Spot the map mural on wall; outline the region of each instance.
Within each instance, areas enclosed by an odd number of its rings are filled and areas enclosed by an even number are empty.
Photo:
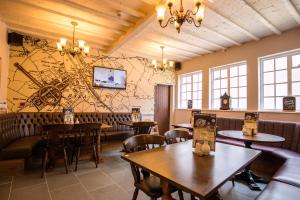
[[[143,114],[154,114],[154,86],[157,84],[174,84],[175,80],[175,74],[172,70],[160,71],[155,71],[149,64],[148,59],[140,57],[128,57],[124,55],[117,57],[109,57],[102,54],[100,50],[96,49],[91,49],[90,56],[80,55],[73,56],[67,53],[63,55],[57,50],[54,41],[25,36],[23,46],[10,46],[10,59],[8,89],[8,110],[11,112],[60,112],[65,107],[70,107],[74,108],[75,112],[130,112],[132,107],[140,106]],[[127,70],[127,85],[126,90],[108,89],[97,88],[92,86],[93,66],[100,66]]]

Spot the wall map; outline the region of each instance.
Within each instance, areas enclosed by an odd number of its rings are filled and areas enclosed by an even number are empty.
[[[74,56],[67,54],[61,55],[55,46],[55,41],[41,39],[29,36],[25,36],[23,46],[10,46],[10,60],[8,90],[8,108],[10,112],[48,112],[61,111],[65,107],[73,107],[76,112],[127,112],[131,111],[131,107],[140,106],[143,114],[153,114],[154,110],[154,86],[157,84],[174,84],[175,80],[175,73],[169,69],[165,72],[157,71],[150,67],[148,59],[140,57],[130,57],[123,55],[116,57],[109,57],[102,54],[100,50],[92,48],[89,56],[78,55]],[[92,87],[92,82],[93,66],[102,66],[127,70],[127,90],[101,89]]]

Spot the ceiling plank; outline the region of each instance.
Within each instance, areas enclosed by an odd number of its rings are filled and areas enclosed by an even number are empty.
[[[145,17],[145,14],[141,12],[135,10],[131,8],[124,5],[124,4],[109,0],[102,0],[104,6],[107,6],[108,5],[114,8],[115,9],[132,16],[137,17]]]
[[[298,24],[300,25],[300,14],[298,10],[297,10],[295,6],[291,1],[292,0],[282,0],[285,6],[289,12]]]
[[[136,56],[136,55],[150,59],[154,59],[159,60],[161,59],[161,55],[154,55],[150,53],[149,53],[146,51],[140,51],[133,48],[121,48],[123,49],[118,49],[117,52],[124,54],[128,53],[132,53],[131,54]],[[170,60],[173,60],[180,61],[184,59],[180,58],[179,58],[175,56],[168,56],[169,61]]]
[[[255,13],[255,17],[271,31],[276,34],[280,35],[282,32],[269,21],[258,11],[257,11],[255,7],[251,5],[246,1],[245,0],[241,0],[243,3]]]
[[[63,13],[57,10],[53,10],[55,9],[52,7],[51,8],[47,7],[46,8],[47,4],[43,3],[45,4],[36,5],[38,4],[33,3],[33,1],[19,0],[17,0],[19,3],[33,7],[39,9],[43,10],[50,13],[56,14],[73,19],[75,20],[73,21],[80,21],[88,23],[99,27],[111,32],[118,34],[122,34],[125,32],[123,31],[117,30],[112,28],[112,27],[96,22],[89,20],[86,18],[78,17],[75,12],[73,15],[66,14],[68,13]]]
[[[252,33],[239,25],[234,22],[228,18],[224,16],[215,10],[210,7],[206,6],[206,10],[207,9],[219,17],[227,23],[232,26],[239,30],[239,31],[243,33],[249,37],[255,40],[259,40],[260,38],[256,36]]]

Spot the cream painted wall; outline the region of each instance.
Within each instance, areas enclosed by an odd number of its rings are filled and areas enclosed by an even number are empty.
[[[300,29],[296,28],[279,35],[270,36],[257,41],[250,42],[239,46],[232,47],[228,49],[192,59],[184,62],[181,70],[177,72],[177,75],[188,73],[190,72],[202,70],[203,76],[203,102],[202,106],[203,110],[209,110],[209,68],[226,64],[228,64],[240,61],[246,61],[248,68],[248,93],[247,91],[248,99],[248,110],[257,111],[259,109],[258,78],[258,57],[269,55],[291,50],[300,48]],[[265,112],[260,115],[260,117],[267,120],[277,120],[300,121],[300,113],[275,113]],[[182,122],[188,120],[190,111],[186,110],[178,109],[175,112],[174,122]],[[242,117],[244,112],[227,111],[215,111],[219,116],[236,117]]]
[[[1,21],[0,22],[0,64],[0,100],[5,100],[7,95],[7,88],[8,72],[9,54],[9,47],[7,43],[7,29],[6,24]]]

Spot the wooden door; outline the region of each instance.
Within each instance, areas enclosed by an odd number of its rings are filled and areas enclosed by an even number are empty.
[[[156,85],[155,88],[155,97],[154,116],[154,120],[158,123],[159,133],[163,136],[165,132],[169,130],[170,122],[170,100],[171,86],[167,85]]]

